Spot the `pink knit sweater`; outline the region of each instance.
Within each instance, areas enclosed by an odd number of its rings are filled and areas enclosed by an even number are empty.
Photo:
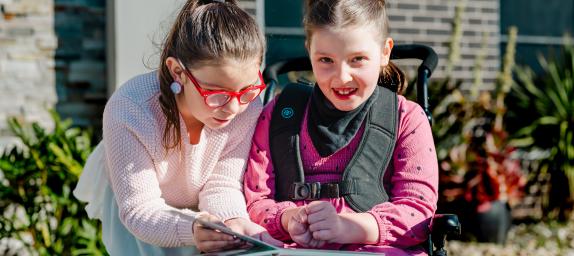
[[[393,156],[394,173],[386,172],[382,182],[390,198],[388,202],[374,206],[369,212],[377,220],[379,231],[379,242],[373,246],[346,245],[327,245],[324,249],[337,249],[378,251],[393,255],[407,252],[397,248],[408,248],[419,244],[427,239],[431,219],[436,209],[438,181],[438,167],[434,144],[429,124],[420,106],[399,96],[399,105],[400,115],[397,144]],[[269,130],[271,115],[275,104],[274,100],[264,108],[255,131],[244,183],[249,215],[254,222],[266,227],[275,238],[288,242],[290,241],[289,234],[281,227],[281,215],[288,208],[305,205],[306,201],[288,202],[290,201],[278,202],[274,200],[275,186],[274,171],[269,152]],[[314,147],[306,127],[306,114],[302,125],[300,148],[307,182],[336,182],[341,180],[343,171],[355,152],[364,131],[364,126],[349,144],[332,155],[322,158]],[[331,202],[339,212],[354,212],[346,203],[342,197],[335,199],[321,199]],[[408,254],[421,254],[422,247],[409,249]]]
[[[158,246],[165,247],[188,246],[193,244],[192,222],[193,218],[183,218],[184,215],[195,216],[198,211],[206,211],[219,217],[223,220],[236,217],[248,217],[242,190],[242,179],[251,142],[248,138],[252,136],[257,119],[262,109],[262,102],[254,101],[244,112],[240,114],[227,126],[216,131],[204,126],[199,144],[191,145],[183,124],[181,122],[182,146],[166,152],[162,146],[162,137],[166,120],[159,104],[159,83],[156,71],[133,78],[116,91],[106,105],[103,118],[103,133],[109,178],[117,201],[121,221],[132,234],[142,241]]]

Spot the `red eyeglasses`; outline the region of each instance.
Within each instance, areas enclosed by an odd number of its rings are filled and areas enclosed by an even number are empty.
[[[180,60],[179,63],[183,68],[186,75],[192,82],[199,93],[203,97],[206,104],[210,107],[214,108],[223,106],[227,104],[231,99],[235,97],[240,104],[247,104],[255,100],[266,87],[262,75],[260,71],[258,71],[259,81],[260,79],[261,84],[257,85],[252,85],[238,92],[225,91],[221,90],[213,91],[215,90],[206,90],[202,88],[194,77],[189,70],[188,71]]]

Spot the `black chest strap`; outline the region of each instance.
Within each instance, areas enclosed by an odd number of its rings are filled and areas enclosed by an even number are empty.
[[[279,201],[289,201],[294,200],[289,194],[292,189],[293,184],[297,182],[304,183],[305,179],[299,148],[299,136],[300,128],[308,101],[312,93],[313,87],[300,83],[286,85],[278,98],[272,114],[269,137],[271,155],[276,177],[275,181],[276,189],[276,194],[275,198]]]
[[[303,118],[309,98],[312,92],[312,87],[304,84],[289,84],[278,97],[272,116],[270,131],[270,144],[272,161],[275,171],[275,180],[276,192],[275,197],[276,201],[309,200],[328,197],[345,197],[347,203],[356,211],[363,212],[369,210],[376,204],[388,201],[388,196],[382,184],[384,173],[392,159],[396,138],[396,132],[398,125],[398,100],[395,93],[383,87],[379,87],[380,98],[372,107],[367,116],[365,130],[360,143],[353,157],[345,169],[341,181],[336,184],[328,184],[306,183],[301,158],[299,143],[299,135]]]

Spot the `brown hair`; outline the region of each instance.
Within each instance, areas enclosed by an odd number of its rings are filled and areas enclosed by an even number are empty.
[[[170,85],[174,80],[165,62],[168,57],[174,57],[182,61],[186,68],[193,68],[202,65],[219,65],[226,59],[231,59],[241,61],[250,61],[256,58],[261,64],[265,47],[265,42],[257,24],[254,19],[237,5],[235,0],[220,1],[208,0],[188,0],[183,6],[164,41],[160,59],[159,74],[160,90],[161,94],[159,98],[161,107],[166,119],[166,123],[163,136],[163,145],[166,151],[181,145],[181,137],[179,113],[174,94],[170,89]]]
[[[331,28],[344,28],[350,26],[358,26],[373,25],[379,28],[381,44],[387,38],[389,29],[385,6],[385,0],[306,0],[303,22],[306,35],[306,45],[308,46],[312,37],[312,33],[315,29],[328,27]],[[390,62],[386,66],[381,69],[379,81],[384,86],[396,92],[401,93],[407,84],[406,75],[394,64]]]

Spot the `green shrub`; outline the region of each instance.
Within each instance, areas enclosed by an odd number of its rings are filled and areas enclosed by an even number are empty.
[[[543,73],[535,74],[530,67],[520,67],[515,70],[519,81],[513,87],[512,107],[511,112],[514,118],[513,122],[519,127],[516,136],[517,138],[514,143],[523,148],[532,149],[539,149],[549,152],[549,157],[542,162],[541,174],[547,173],[554,177],[552,184],[554,192],[564,191],[561,196],[556,196],[552,198],[555,202],[548,205],[550,212],[549,216],[559,215],[558,219],[567,220],[574,202],[574,44],[567,38],[566,43],[559,56],[550,60],[540,57],[539,61],[543,69]],[[560,181],[565,181],[562,185]]]
[[[6,149],[0,157],[0,209],[4,209],[0,217],[0,255],[23,253],[46,255],[104,255],[105,251],[101,239],[101,230],[96,221],[89,220],[81,203],[74,198],[71,193],[75,186],[87,158],[93,149],[91,132],[77,128],[72,128],[70,119],[62,121],[54,111],[51,112],[55,125],[53,131],[49,132],[36,123],[29,124],[12,117],[8,122],[11,130],[20,140],[23,146]]]

